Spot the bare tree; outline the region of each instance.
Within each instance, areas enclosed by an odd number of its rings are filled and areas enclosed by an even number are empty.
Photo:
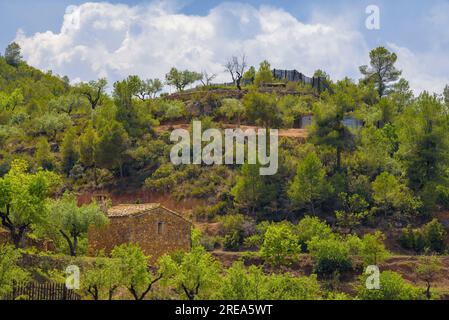
[[[213,80],[217,77],[217,74],[211,74],[209,75],[207,71],[203,71],[202,73],[202,77],[201,81],[204,87],[205,86],[209,86],[211,85]]]
[[[242,90],[241,85],[241,81],[246,70],[247,66],[246,55],[244,54],[239,58],[236,56],[234,56],[230,59],[228,61],[225,65],[226,71],[228,71],[231,75],[234,84],[236,84],[239,90]]]

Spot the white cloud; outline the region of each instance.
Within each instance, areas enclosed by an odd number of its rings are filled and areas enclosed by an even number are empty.
[[[146,5],[130,6],[121,4],[99,3],[87,3],[67,8],[60,31],[55,33],[49,31],[27,35],[19,31],[16,41],[22,46],[24,55],[30,64],[42,69],[50,69],[59,74],[68,76],[72,79],[85,81],[105,76],[112,82],[134,74],[147,78],[163,78],[172,66],[200,71],[205,70],[219,74],[217,81],[230,81],[229,77],[223,71],[223,64],[229,56],[245,53],[254,65],[267,58],[275,68],[295,68],[310,76],[318,68],[326,70],[335,80],[348,76],[359,79],[358,66],[367,63],[369,49],[363,36],[349,20],[342,17],[329,20],[312,19],[310,23],[303,23],[289,13],[279,8],[265,6],[257,7],[240,3],[222,3],[203,16],[181,14],[176,0],[155,2]],[[434,78],[433,70],[434,64],[426,63],[426,56],[418,56],[406,48],[391,45],[399,52],[400,64],[406,76],[412,77],[411,84],[416,90],[436,88],[438,81],[445,80],[443,76]]]
[[[399,46],[393,43],[389,43],[388,47],[398,55],[398,68],[404,71],[403,72],[402,76],[409,81],[410,85],[416,94],[425,90],[431,92],[438,93],[442,93],[446,84],[449,84],[449,65],[447,62],[447,54],[436,51],[431,51],[424,53],[414,53],[410,50],[408,48]]]
[[[175,6],[165,7],[158,2],[148,5],[132,6],[104,3],[89,3],[67,7],[60,33],[54,33],[49,31],[28,36],[19,31],[16,39],[22,46],[24,55],[29,63],[39,68],[50,69],[59,74],[66,74],[73,79],[89,80],[98,77],[107,77],[112,81],[125,77],[130,74],[137,74],[143,77],[163,77],[172,66],[200,71],[204,69],[220,74],[220,81],[230,80],[223,72],[223,65],[227,57],[245,52],[253,65],[267,58],[276,68],[296,68],[309,75],[317,68],[325,69],[335,78],[356,74],[358,65],[363,63],[367,53],[367,46],[359,33],[336,26],[317,23],[311,24],[304,24],[282,9],[267,7],[256,8],[249,5],[237,3],[222,4],[212,9],[207,16],[184,15],[176,12]]]

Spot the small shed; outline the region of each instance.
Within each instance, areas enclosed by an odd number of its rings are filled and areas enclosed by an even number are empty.
[[[146,255],[150,256],[153,261],[162,256],[180,250],[189,251],[191,244],[191,222],[186,219],[176,212],[168,209],[158,204],[151,204],[133,204],[119,205],[108,209],[107,212],[110,222],[106,227],[100,228],[93,228],[89,230],[89,255],[97,255],[101,250],[106,254],[110,254],[115,247],[124,244],[139,244]]]

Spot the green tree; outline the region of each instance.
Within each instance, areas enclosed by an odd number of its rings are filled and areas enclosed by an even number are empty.
[[[62,167],[64,173],[68,176],[70,175],[70,172],[79,159],[79,152],[77,143],[77,137],[75,129],[69,129],[65,134],[61,145],[61,149]]]
[[[331,191],[331,186],[326,180],[326,173],[320,160],[315,153],[310,153],[298,166],[296,175],[288,190],[288,194],[293,204],[300,207],[309,206],[312,214],[315,215],[315,211],[316,205],[325,200]]]
[[[162,273],[158,274],[153,274],[150,270],[148,264],[149,257],[145,256],[142,250],[138,245],[127,244],[116,247],[112,252],[112,258],[117,259],[119,262],[123,285],[127,288],[134,298],[136,300],[144,300],[153,287],[153,285],[162,279]]]
[[[399,274],[392,271],[385,271],[380,274],[380,290],[371,290],[367,288],[366,283],[366,276],[361,276],[361,284],[359,288],[358,294],[358,298],[362,300],[418,300],[422,298],[422,296],[419,292],[419,290],[406,282]]]
[[[118,168],[120,172],[120,177],[123,178],[123,166],[125,159],[125,153],[129,144],[129,138],[127,132],[120,123],[116,121],[105,124],[99,131],[99,137],[95,147],[95,162],[99,165],[109,169],[114,169]]]
[[[221,280],[220,274],[221,270],[221,266],[210,253],[207,253],[203,247],[197,245],[194,240],[192,246],[192,250],[187,253],[183,253],[178,257],[165,256],[160,259],[161,272],[166,278],[167,284],[172,285],[180,296],[189,300],[202,299],[206,299],[213,296]]]
[[[85,167],[89,168],[93,168],[94,174],[95,185],[98,184],[96,171],[95,150],[98,138],[97,134],[92,125],[89,125],[79,139],[79,149],[80,161]]]
[[[320,239],[328,239],[333,235],[331,227],[325,222],[316,217],[306,216],[300,221],[296,227],[296,231],[298,238],[299,243],[301,246],[303,252],[307,252],[307,243],[315,238]]]
[[[162,82],[158,79],[150,79],[144,80],[135,75],[129,76],[127,80],[130,85],[131,89],[132,95],[136,97],[142,101],[145,101],[150,98],[155,98],[158,93],[162,90],[163,86]]]
[[[14,160],[8,173],[2,178],[0,178],[0,218],[3,226],[9,230],[14,245],[18,248],[22,246],[25,235],[36,225],[45,223],[47,217],[47,212],[45,204],[51,190],[59,181],[59,177],[52,173],[40,170],[33,174],[27,173],[28,165],[25,161],[19,160]]]
[[[55,163],[55,159],[51,151],[51,149],[50,145],[45,137],[41,137],[38,141],[36,148],[35,156],[38,166],[45,170],[49,170],[49,171],[53,170],[55,166],[54,161]]]
[[[343,122],[345,114],[345,109],[332,102],[329,104],[319,103],[315,105],[315,113],[312,126],[310,132],[310,138],[311,142],[317,145],[325,145],[336,149],[336,168],[337,172],[341,172],[341,156],[343,151],[349,149],[353,143],[353,136],[349,129],[344,126]]]
[[[240,126],[242,116],[245,114],[245,108],[243,104],[240,100],[236,99],[223,99],[222,104],[219,110],[219,113],[224,115],[225,116],[230,120],[236,119],[237,125],[238,129]]]
[[[315,266],[315,270],[319,275],[328,276],[333,276],[335,273],[340,274],[351,269],[352,265],[351,248],[348,241],[335,237],[332,237],[325,239],[314,238],[308,242],[308,249],[314,261]]]
[[[431,299],[432,295],[431,290],[432,283],[437,280],[438,275],[443,271],[443,266],[440,260],[435,256],[425,256],[420,258],[419,265],[416,270],[417,274],[420,279],[426,283],[426,292],[425,292],[427,299]]]
[[[436,192],[434,191],[438,185],[447,186],[449,153],[447,151],[449,147],[449,141],[447,135],[448,128],[447,115],[445,109],[442,104],[437,98],[427,93],[423,93],[407,110],[399,121],[398,127],[399,129],[400,145],[398,153],[399,158],[405,167],[410,187],[413,191],[418,192],[427,208],[433,209],[436,201]]]
[[[21,257],[21,253],[12,246],[4,245],[0,245],[0,299],[13,291],[13,283],[16,282],[18,283],[26,281],[29,277],[28,273],[18,266],[18,262]]]
[[[219,298],[225,300],[258,300],[262,299],[264,290],[263,287],[265,276],[262,269],[255,266],[252,266],[247,269],[242,261],[237,261],[228,269],[220,287]]]
[[[5,59],[8,64],[12,66],[17,67],[22,61],[21,49],[20,45],[15,42],[10,43],[5,50]]]
[[[67,193],[60,199],[51,201],[48,205],[49,219],[52,229],[57,231],[62,236],[69,246],[69,252],[71,256],[76,256],[78,252],[78,244],[80,239],[86,236],[90,227],[101,227],[107,224],[108,220],[106,216],[102,211],[99,206],[95,203],[78,207],[76,196]]]
[[[181,71],[175,68],[172,68],[168,74],[166,76],[166,81],[168,85],[173,86],[179,91],[184,91],[184,90],[187,86],[192,84],[202,79],[202,74],[195,72],[187,70]]]
[[[249,121],[262,126],[266,128],[273,128],[278,127],[282,123],[282,119],[281,114],[277,106],[277,102],[275,96],[261,93],[254,91],[252,91],[244,96],[243,103],[245,108],[246,115]]]
[[[425,241],[426,248],[431,251],[438,253],[443,254],[446,248],[446,242],[447,232],[445,228],[437,219],[433,219],[432,221],[423,226],[422,231],[423,236]]]
[[[384,172],[378,176],[372,184],[373,195],[373,199],[379,210],[386,215],[397,211],[410,214],[412,213],[420,207],[420,200],[415,199],[411,191],[394,176],[386,172]]]
[[[111,300],[113,299],[114,294],[121,285],[123,281],[119,261],[116,259],[111,259],[103,257],[97,257],[92,266],[82,273],[82,279],[81,283],[84,290],[91,296],[93,300],[100,300],[104,299]]]
[[[244,163],[241,169],[235,186],[232,188],[231,193],[233,195],[235,204],[239,207],[246,209],[248,214],[254,215],[257,210],[269,204],[274,199],[275,191],[272,186],[267,181],[266,177],[260,175],[260,164],[253,164]]]
[[[274,224],[269,226],[265,234],[264,241],[260,251],[263,258],[271,265],[278,266],[291,262],[300,251],[300,248],[296,234],[295,234],[291,225],[284,223]]]
[[[443,92],[443,98],[446,105],[449,106],[449,85],[446,85]]]
[[[360,71],[365,78],[363,79],[367,82],[371,81],[375,83],[377,89],[380,97],[382,97],[387,94],[391,83],[397,81],[401,75],[402,71],[397,70],[395,66],[397,59],[397,55],[388,51],[385,47],[379,47],[370,51],[370,68],[366,65],[360,67]]]
[[[255,85],[259,87],[269,83],[272,83],[274,79],[270,64],[269,62],[265,60],[266,61],[261,62],[259,68],[259,69],[255,77],[255,82],[254,80]]]
[[[377,231],[376,233],[372,234],[366,234],[363,238],[361,243],[360,254],[363,259],[365,266],[373,265],[377,265],[381,263],[387,259],[390,255],[384,244],[385,236],[381,232]]]
[[[356,228],[361,225],[368,216],[369,215],[368,204],[364,198],[357,194],[351,195],[344,193],[340,193],[339,197],[342,204],[342,209],[335,212],[336,217],[337,221],[337,225],[341,228],[346,231],[347,234],[351,234],[354,230]]]
[[[91,106],[92,110],[95,110],[102,102],[106,96],[105,90],[107,86],[107,79],[103,78],[95,81],[91,81],[88,83],[82,83],[78,84],[75,88],[75,92],[82,96],[86,98]]]
[[[254,66],[251,66],[248,71],[245,72],[243,76],[243,80],[244,84],[254,84],[255,79],[256,75],[256,70]]]

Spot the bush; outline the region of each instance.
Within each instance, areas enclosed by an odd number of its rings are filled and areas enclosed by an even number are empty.
[[[375,289],[369,290],[366,286],[366,276],[361,276],[361,284],[359,288],[358,297],[363,300],[416,300],[423,299],[423,296],[419,289],[414,287],[406,282],[400,275],[394,272],[390,271],[385,271],[380,274],[380,289]]]
[[[292,258],[300,252],[300,248],[298,244],[298,240],[291,225],[287,223],[281,223],[279,224],[273,224],[268,227],[265,236],[263,244],[260,250],[263,258],[271,265],[277,266],[290,263]]]
[[[315,265],[315,271],[318,275],[325,276],[330,276],[336,273],[342,273],[348,271],[352,268],[351,248],[348,242],[338,238],[333,237],[326,239],[320,239],[316,237],[308,242],[308,248],[312,257],[313,257]]]
[[[296,232],[298,235],[298,240],[300,245],[303,252],[307,252],[307,243],[314,238],[322,239],[326,239],[332,237],[332,231],[330,227],[324,222],[319,219],[320,218],[307,216],[300,221],[296,227]]]
[[[437,253],[442,254],[446,249],[446,244],[445,244],[447,233],[443,225],[439,223],[437,219],[435,219],[430,222],[421,228],[417,229],[412,229],[410,226],[403,230],[402,235],[400,239],[400,243],[402,247],[406,249],[413,250],[418,253],[422,253],[428,251]]]

